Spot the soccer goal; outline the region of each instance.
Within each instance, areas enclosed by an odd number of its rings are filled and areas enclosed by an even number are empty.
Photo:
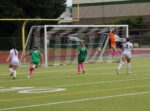
[[[87,63],[104,62],[109,62],[111,59],[111,50],[109,46],[109,39],[108,35],[110,31],[111,30],[115,28],[116,30],[117,40],[119,44],[124,37],[128,37],[128,25],[45,25],[43,26],[32,26],[26,40],[25,48],[23,51],[24,54],[29,52],[35,45],[38,46],[43,54],[44,60],[43,64],[46,68],[49,65],[58,65],[73,64],[77,63],[77,48],[78,48],[80,44],[79,43],[80,41],[84,41],[85,45],[86,46],[88,50],[88,54],[85,62]],[[25,58],[21,59],[21,66],[28,65],[30,60],[28,56]]]

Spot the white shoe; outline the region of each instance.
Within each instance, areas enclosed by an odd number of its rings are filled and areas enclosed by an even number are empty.
[[[28,75],[27,77],[29,80],[30,76],[30,75]]]
[[[128,72],[127,73],[127,74],[131,74],[133,72],[130,71]]]

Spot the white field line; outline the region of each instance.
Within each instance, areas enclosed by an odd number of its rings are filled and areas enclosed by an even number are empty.
[[[89,83],[75,84],[66,85],[54,86],[51,87],[66,87],[79,86],[92,85],[102,84],[107,83],[114,83],[121,82],[134,81],[142,80],[146,80],[150,79],[150,78],[146,78],[148,77],[145,78],[133,79],[119,80],[105,81],[95,82]]]
[[[42,78],[44,77],[40,78],[42,77],[38,78],[34,78],[28,79],[27,78],[23,79],[9,80],[1,80],[0,83],[3,83],[8,82],[6,83],[11,82],[26,81],[30,81],[31,79],[31,81],[35,80],[39,80],[52,79],[62,78],[73,77],[71,76],[67,76],[69,75],[65,76],[53,77],[46,77]],[[99,75],[97,76],[102,75],[107,75],[105,74],[110,75],[114,75],[116,74],[108,73],[101,73],[96,75]],[[142,74],[142,76],[149,76],[150,74],[148,73],[146,74]],[[147,77],[145,78],[141,78],[137,80],[139,80],[142,79],[140,80],[145,79],[150,79]],[[132,76],[132,74],[130,75],[126,75],[128,76]],[[80,76],[78,75],[73,75],[76,76]],[[95,75],[90,75],[93,76]],[[116,79],[115,81],[117,81]],[[148,71],[149,71],[149,70],[148,69]]]
[[[76,67],[75,69],[72,69],[60,70],[53,69],[52,71],[36,71],[33,73],[44,73],[42,72],[47,73],[51,73],[64,72],[70,72],[77,71]],[[86,69],[87,71],[90,70],[100,70],[113,69],[114,71],[114,66],[112,67],[102,67],[104,68],[99,67],[93,68],[94,67]],[[136,65],[131,67],[134,67],[132,68],[137,67],[141,67],[139,68],[144,67],[149,67],[149,65]],[[1,74],[0,75],[1,76],[2,76],[5,75],[4,76],[9,74],[9,71],[8,73],[4,72],[0,72],[4,74]],[[27,73],[17,73],[20,74],[27,74],[28,72],[28,68],[26,72]],[[116,68],[117,68],[117,67],[116,66]],[[51,69],[50,68],[50,70],[51,70]]]
[[[79,86],[93,85],[108,83],[115,83],[122,82],[133,81],[146,80],[150,79],[150,78],[146,77],[146,78],[133,79],[119,80],[104,81],[96,82],[90,82],[92,83],[86,82],[88,83],[75,84],[63,85],[55,86],[51,86],[51,88],[55,88],[59,87],[60,89],[60,87],[67,88],[65,87]],[[10,82],[8,81],[2,81],[5,82]],[[13,79],[12,81],[14,81]],[[2,82],[1,80],[0,82]],[[27,79],[26,78],[26,80],[27,80]],[[21,81],[21,80],[20,79],[20,81]]]
[[[148,92],[140,92],[128,93],[116,95],[104,96],[97,97],[93,98],[79,99],[75,100],[61,101],[57,102],[53,102],[42,104],[28,105],[24,106],[20,106],[5,108],[1,108],[0,111],[4,111],[18,109],[30,108],[35,107],[47,106],[54,105],[64,104],[71,103],[82,102],[87,101],[98,100],[107,99],[120,97],[133,96],[139,95],[150,94],[150,91],[146,91]]]
[[[14,82],[21,81],[25,81],[29,80],[27,81],[31,80],[34,81],[32,80],[37,80],[50,79],[61,78],[65,78],[73,76],[73,75],[70,76],[67,75],[67,76],[51,77],[52,76],[44,78],[42,77],[43,78],[39,77],[41,78],[36,78],[26,79],[28,78],[23,79],[9,80],[1,80],[0,83],[9,82]],[[111,73],[98,73],[100,74],[96,74],[99,75],[115,75]],[[149,73],[147,74],[141,74],[143,75],[146,76],[144,75],[149,76],[150,74]],[[149,70],[144,70],[144,72],[149,72]],[[100,70],[102,69],[100,69],[98,67],[97,71],[98,69]],[[80,76],[78,75],[74,75],[75,76]],[[134,73],[136,73],[135,70]],[[148,79],[150,78],[145,78]],[[66,69],[65,71],[67,71]],[[139,72],[138,70],[137,72]],[[140,64],[140,66],[141,66],[141,65]],[[143,66],[143,65],[142,64],[142,66]],[[147,66],[147,65],[146,64],[146,66]],[[92,69],[93,69],[93,68],[92,67]],[[90,69],[89,68],[89,70],[90,70]],[[43,72],[44,72],[44,71],[43,70]],[[51,71],[50,70],[50,72],[51,72]],[[56,70],[56,72],[57,72],[57,71]],[[142,72],[143,72],[143,71],[142,70]],[[8,77],[8,74],[7,75]],[[131,73],[131,75],[132,75],[132,74]],[[116,81],[116,80],[115,79],[115,81]]]
[[[67,76],[69,75],[65,76],[53,77],[49,76],[51,77],[42,77],[36,78],[26,79],[28,78],[23,79],[9,80],[1,80],[0,83],[11,82],[25,81],[30,81],[31,79],[31,81],[35,80],[39,80],[52,79],[63,78],[72,77],[73,75]],[[99,73],[100,74],[96,74],[99,76],[100,75],[114,75],[116,74],[108,73]],[[149,76],[150,74],[148,73],[146,74],[142,74],[142,76]],[[78,74],[74,75],[75,76],[79,76],[81,75],[76,75]],[[132,74],[131,74],[127,76],[132,76]],[[91,75],[91,76],[95,76],[95,75]],[[148,79],[150,78],[145,78]],[[149,71],[149,70],[148,69],[148,71]],[[116,80],[115,79],[115,81],[116,81]]]

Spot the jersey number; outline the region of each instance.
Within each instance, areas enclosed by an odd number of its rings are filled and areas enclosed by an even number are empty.
[[[128,44],[127,45],[126,43],[125,48],[128,49]]]

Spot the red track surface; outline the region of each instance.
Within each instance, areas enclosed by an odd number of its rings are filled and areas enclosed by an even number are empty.
[[[72,49],[70,53],[66,53],[68,52],[64,49],[59,52],[57,50],[57,53],[54,53],[54,51],[49,52],[50,57],[49,55],[49,61],[54,61],[52,60],[57,59],[53,57],[59,57],[59,60],[65,60],[66,59],[66,55],[72,56],[70,57],[73,58],[77,55],[77,53],[75,49],[73,51]],[[7,51],[0,51],[0,64],[7,63],[6,60],[9,54],[9,52]],[[146,54],[150,54],[150,48],[144,49],[140,48],[142,49],[139,48],[137,49],[135,49],[135,54],[138,55]],[[89,54],[92,55],[96,53],[96,50],[93,50],[89,51]],[[103,53],[107,55],[108,54],[110,54],[111,50],[107,50]],[[118,50],[118,53],[121,54],[121,50]],[[21,51],[19,51],[19,58],[21,54]],[[61,54],[61,59],[60,57]]]

